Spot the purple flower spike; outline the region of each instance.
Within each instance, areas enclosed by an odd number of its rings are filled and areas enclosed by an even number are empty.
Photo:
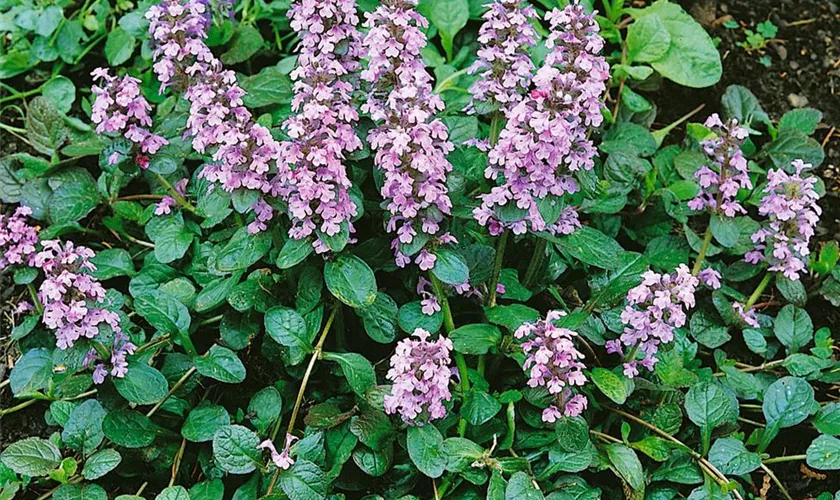
[[[539,19],[535,8],[520,0],[497,0],[487,6],[489,10],[483,16],[484,21],[479,31],[478,41],[481,45],[477,53],[478,59],[469,69],[469,73],[480,75],[470,89],[473,98],[466,111],[471,113],[479,111],[485,102],[491,109],[500,109],[505,111],[520,101],[529,88],[535,67],[530,56],[529,49],[537,43],[538,36],[533,25]]]
[[[554,9],[545,16],[552,29],[546,43],[550,51],[543,67],[539,69],[533,79],[533,88],[527,96],[507,112],[508,120],[496,145],[489,151],[489,163],[484,175],[490,179],[504,181],[480,197],[483,203],[472,212],[479,224],[488,226],[490,234],[497,235],[507,228],[518,234],[534,231],[547,231],[553,234],[570,234],[580,225],[576,209],[566,206],[556,220],[546,221],[539,209],[539,202],[550,196],[557,197],[578,192],[578,185],[570,174],[581,169],[593,169],[596,151],[587,135],[589,127],[598,127],[603,121],[601,97],[606,89],[605,83],[609,76],[609,68],[604,58],[598,55],[604,45],[596,21],[575,3],[562,10]]]
[[[717,114],[713,114],[703,124],[715,132],[715,137],[702,141],[701,144],[711,163],[702,167],[694,175],[701,188],[700,193],[687,204],[693,210],[702,210],[707,208],[713,213],[729,217],[747,213],[743,206],[735,199],[740,188],[751,189],[752,185],[748,173],[748,163],[741,150],[741,145],[748,135],[748,130],[739,126],[736,118],[723,123]]]
[[[432,90],[432,79],[425,69],[421,51],[428,41],[424,32],[429,23],[415,10],[416,0],[384,0],[374,12],[366,14],[365,26],[370,29],[363,42],[369,58],[368,66],[360,75],[371,87],[362,109],[379,125],[368,134],[369,145],[376,151],[375,165],[385,173],[381,192],[390,216],[386,226],[388,231],[397,234],[392,244],[398,266],[403,267],[411,260],[401,245],[411,244],[418,235],[426,239],[439,233],[444,216],[450,213],[452,206],[445,183],[447,174],[453,168],[445,156],[455,148],[448,139],[448,128],[434,115],[444,109],[443,101]],[[424,269],[430,269],[434,264],[433,256],[422,254],[414,260]],[[413,248],[412,255],[421,249]]]
[[[780,169],[768,171],[768,183],[765,189],[766,195],[762,198],[759,209],[759,214],[769,217],[769,223],[754,233],[751,238],[756,245],[754,250],[746,254],[745,260],[753,264],[763,261],[768,262],[770,271],[779,272],[791,280],[798,280],[801,273],[807,270],[808,257],[810,253],[809,244],[822,211],[817,202],[819,196],[813,188],[817,181],[817,177],[803,177],[802,172],[813,167],[800,160],[792,161],[795,172],[792,176]]]
[[[27,223],[27,217],[32,214],[31,208],[24,206],[19,206],[11,216],[0,215],[0,271],[12,265],[33,265],[38,241],[37,228]]]
[[[450,366],[450,353],[452,349],[452,341],[441,336],[435,341],[427,340],[430,335],[428,331],[418,328],[413,332],[413,337],[400,340],[390,361],[391,368],[385,377],[393,382],[391,393],[384,398],[385,411],[389,414],[398,413],[408,425],[421,425],[426,422],[443,418],[447,412],[443,402],[452,399],[449,387],[452,370]]]
[[[695,291],[700,282],[698,278],[693,276],[685,264],[681,264],[673,274],[659,274],[648,270],[642,276],[642,283],[628,292],[627,299],[628,304],[621,314],[621,320],[626,326],[624,332],[619,339],[611,340],[606,343],[607,352],[625,354],[624,374],[630,378],[638,375],[640,365],[652,372],[657,361],[656,355],[660,345],[673,341],[673,331],[685,325],[688,311],[695,306]],[[641,360],[636,359],[637,352],[643,355]]]
[[[350,221],[358,212],[349,195],[350,182],[344,162],[347,154],[362,148],[362,142],[356,135],[353,128],[359,117],[352,103],[352,95],[355,89],[350,76],[360,68],[361,36],[356,27],[359,21],[353,0],[296,0],[289,11],[292,27],[300,36],[299,66],[290,74],[295,81],[295,94],[291,109],[297,113],[286,121],[283,126],[292,140],[281,144],[281,158],[286,167],[280,170],[288,175],[280,194],[287,201],[292,225],[289,235],[296,239],[306,238],[315,232],[318,238],[314,246],[317,252],[329,250],[322,237],[337,235],[346,224],[352,234],[353,227]]]
[[[532,387],[545,387],[554,398],[553,403],[543,411],[542,417],[543,421],[551,423],[562,417],[571,417],[578,416],[586,409],[588,402],[585,396],[575,393],[571,387],[584,385],[587,381],[582,371],[585,367],[583,361],[584,355],[578,351],[573,343],[578,334],[570,329],[555,326],[553,322],[566,315],[561,311],[550,311],[544,320],[538,320],[533,323],[525,323],[516,330],[515,337],[520,339],[527,338],[521,345],[526,357],[523,368],[529,376],[528,385]]]

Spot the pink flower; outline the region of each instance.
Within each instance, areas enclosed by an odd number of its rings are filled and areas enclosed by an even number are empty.
[[[271,440],[267,439],[258,445],[257,449],[267,449],[270,451],[271,459],[276,467],[283,470],[288,470],[295,462],[290,455],[290,448],[292,443],[299,438],[287,433],[284,448],[279,454]]]
[[[697,277],[700,282],[714,290],[720,289],[721,285],[721,277],[720,273],[715,270],[711,268],[706,268],[698,273]]]
[[[577,350],[573,342],[578,334],[570,329],[555,326],[553,322],[566,315],[563,311],[550,311],[544,320],[539,320],[533,323],[525,323],[516,330],[515,337],[519,339],[527,339],[521,345],[526,358],[522,368],[529,376],[528,387],[545,387],[554,398],[552,403],[542,414],[543,421],[551,423],[561,416],[571,417],[580,415],[587,406],[587,397],[574,393],[573,386],[582,386],[587,381],[582,371],[585,367],[583,361],[584,355]]]
[[[12,265],[33,265],[38,241],[38,227],[29,224],[26,218],[32,214],[31,208],[24,206],[19,206],[10,217],[0,213],[0,271]]]
[[[385,378],[393,382],[391,391],[384,399],[385,412],[389,414],[399,413],[405,423],[412,425],[421,425],[425,422],[443,418],[446,413],[446,408],[442,403],[451,399],[449,387],[451,374],[450,359],[452,344],[450,340],[442,336],[433,342],[427,341],[430,332],[417,328],[412,335],[418,339],[407,338],[400,341],[397,345],[395,354],[391,357],[389,370]]]
[[[760,323],[759,323],[754,310],[750,309],[746,309],[745,305],[739,302],[732,303],[733,308],[743,322],[750,326],[754,328],[760,328]]]

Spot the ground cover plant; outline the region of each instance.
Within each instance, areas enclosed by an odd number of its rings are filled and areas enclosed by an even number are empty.
[[[3,358],[0,367],[0,499],[321,499],[325,498],[652,499],[840,498],[840,377],[833,310],[840,302],[840,248],[824,224],[834,214],[826,192],[823,116],[816,108],[768,109],[743,85],[716,86],[724,77],[719,42],[677,3],[442,0],[145,1],[141,2],[0,0],[0,266]],[[785,31],[766,21],[738,50],[747,58],[784,39]],[[672,95],[702,95],[707,104],[675,115]]]

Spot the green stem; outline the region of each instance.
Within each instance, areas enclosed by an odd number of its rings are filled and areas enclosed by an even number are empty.
[[[193,366],[174,384],[168,392],[166,396],[153,407],[146,415],[146,417],[150,417],[154,415],[169,398],[195,373],[197,369]]]
[[[224,314],[221,314],[216,316],[200,321],[199,326],[205,326],[210,325],[216,323],[220,321],[224,318]]]
[[[462,75],[467,72],[468,68],[460,70],[453,73],[436,85],[433,93],[438,94],[446,90],[451,86],[452,82]]]
[[[43,306],[38,298],[37,293],[33,284],[31,282],[26,286],[32,299],[35,307],[39,315],[43,312]]]
[[[492,278],[490,283],[488,307],[492,308],[496,305],[497,297],[497,288],[503,263],[504,255],[509,235],[509,231],[505,230],[500,237],[496,250]]]
[[[447,334],[450,334],[455,328],[454,321],[449,303],[444,289],[442,284],[434,274],[430,273],[429,275],[434,289],[442,308],[444,319],[444,327]],[[470,388],[467,364],[463,354],[456,351],[454,355],[459,374],[462,397],[465,399]],[[465,436],[467,421],[462,417],[459,420],[458,430],[460,438]]]
[[[304,374],[287,428],[287,435],[293,432],[297,416],[304,397],[305,391],[316,361],[320,358],[324,344],[333,323],[340,308],[339,304],[334,304],[331,312],[312,354],[310,361]],[[267,491],[266,495],[270,495],[273,490],[279,475],[281,469],[278,468],[272,478]],[[274,426],[270,435],[270,439],[274,441],[279,431],[281,420],[279,417]]]
[[[804,454],[800,455],[795,455],[785,456],[770,458],[762,460],[762,463],[766,464],[770,464],[786,462],[795,461],[805,460],[807,456]]]
[[[137,354],[149,350],[159,345],[164,344],[170,342],[171,338],[170,334],[164,334],[159,337],[148,342],[138,347],[134,354]]]
[[[489,136],[489,140],[491,147],[496,144],[500,135],[502,128],[502,114],[498,111],[493,114],[493,116],[491,120]]]
[[[2,103],[18,99],[23,99],[32,95],[39,94],[42,90],[44,85],[42,84],[36,88],[28,90],[29,91],[20,92],[1,98],[0,99],[0,103]]]
[[[752,294],[749,298],[744,308],[746,312],[748,310],[757,302],[763,292],[772,280],[774,274],[768,272],[764,277]]]
[[[786,489],[781,481],[777,477],[769,467],[768,467],[762,462],[761,467],[768,476],[774,481],[781,492],[786,499],[787,500],[793,500],[791,496]]]
[[[0,417],[23,409],[35,403],[39,399],[30,399],[15,406],[0,410]]]
[[[187,201],[184,197],[180,195],[174,187],[159,173],[155,173],[158,180],[167,190],[172,198],[174,198],[183,208],[192,213],[195,213],[196,211],[195,207]]]
[[[692,275],[697,276],[701,269],[707,253],[711,242],[712,236],[711,224],[709,224],[704,235],[704,239],[694,266],[692,270]]]
[[[9,131],[9,132],[22,134],[26,134],[27,130],[0,123],[0,129]]]
[[[537,273],[543,262],[545,250],[547,242],[545,239],[539,238],[535,247],[532,257],[525,274],[524,285],[529,289],[533,284]]]

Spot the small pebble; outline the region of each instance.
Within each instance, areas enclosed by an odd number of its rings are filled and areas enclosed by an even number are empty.
[[[800,67],[799,63],[796,61],[790,61],[789,65],[790,65],[791,70],[797,71]]]
[[[795,108],[801,108],[806,107],[809,103],[808,98],[798,94],[792,93],[788,94],[787,98],[791,106]]]

